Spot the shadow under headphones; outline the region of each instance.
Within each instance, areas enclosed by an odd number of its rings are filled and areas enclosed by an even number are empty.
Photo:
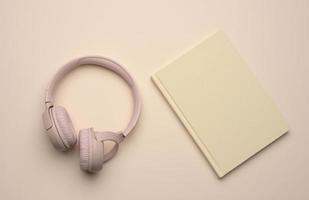
[[[53,94],[56,86],[63,77],[76,68],[85,65],[96,65],[107,69],[117,74],[130,86],[134,103],[132,116],[127,126],[123,131],[115,132],[98,132],[93,130],[93,128],[84,129],[80,130],[79,135],[80,157],[80,168],[85,171],[90,172],[96,172],[102,169],[103,163],[112,158],[117,152],[120,144],[136,125],[140,115],[141,109],[141,98],[137,87],[131,75],[119,64],[109,59],[102,57],[90,56],[92,57],[82,57],[71,61],[62,67],[55,75],[47,87],[45,101],[45,110],[43,114],[43,123],[51,142],[56,149],[60,151],[66,151],[73,147],[77,142],[76,134],[71,120],[65,108],[61,106],[54,106],[53,99]],[[104,152],[104,141],[112,141],[114,144],[112,148],[109,152]]]

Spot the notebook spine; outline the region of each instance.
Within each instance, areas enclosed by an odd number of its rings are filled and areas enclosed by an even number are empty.
[[[224,176],[224,174],[206,146],[199,137],[197,133],[194,130],[192,126],[183,113],[172,97],[161,82],[159,78],[155,73],[151,78],[159,90],[178,117],[191,136],[210,164],[213,168],[216,173],[220,178]]]

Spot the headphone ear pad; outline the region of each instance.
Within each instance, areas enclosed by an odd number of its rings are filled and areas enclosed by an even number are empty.
[[[80,168],[85,171],[93,173],[98,171],[101,170],[104,162],[104,143],[99,141],[97,141],[95,134],[92,129],[84,129],[80,131],[79,135],[80,155]]]
[[[77,140],[74,127],[70,117],[69,116],[69,115],[65,108],[61,106],[56,106],[55,108],[54,106],[53,112],[55,125],[60,136],[65,146],[66,146],[69,148],[73,147],[76,144]]]

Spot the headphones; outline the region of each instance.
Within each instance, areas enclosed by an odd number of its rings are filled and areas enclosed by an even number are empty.
[[[72,122],[65,108],[61,106],[54,106],[53,99],[53,94],[56,86],[63,77],[76,68],[85,65],[96,65],[110,70],[120,76],[130,86],[134,103],[132,116],[127,126],[124,130],[117,132],[105,131],[107,132],[98,132],[91,128],[80,130],[79,135],[80,157],[80,168],[85,171],[90,172],[97,172],[102,169],[103,163],[111,159],[117,152],[120,144],[132,130],[136,125],[140,115],[141,109],[141,98],[137,87],[133,79],[127,71],[119,64],[112,60],[102,57],[90,56],[92,57],[82,57],[71,61],[62,67],[55,75],[47,87],[45,99],[45,110],[43,114],[43,122],[49,138],[55,148],[60,151],[66,151],[72,148],[77,143],[77,139]],[[104,152],[104,141],[112,141],[114,144],[112,148],[109,152]]]

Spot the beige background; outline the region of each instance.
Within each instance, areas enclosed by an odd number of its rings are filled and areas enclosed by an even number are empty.
[[[0,0],[0,79],[1,101],[0,180],[0,197],[4,199],[162,199],[309,199],[309,157],[308,153],[309,135],[308,117],[309,113],[309,57],[309,1],[304,0],[208,1],[197,0],[185,1],[37,1],[30,0],[24,1]],[[222,179],[218,179],[183,127],[150,80],[150,75],[170,60],[194,44],[210,32],[218,28],[227,33],[271,96],[285,117],[291,129],[290,133]],[[53,74],[62,64],[75,57],[89,54],[104,55],[112,58],[125,65],[135,77],[140,86],[144,102],[144,107],[140,122],[134,134],[123,143],[117,156],[104,166],[104,170],[95,176],[89,176],[79,170],[77,150],[62,154],[55,151],[44,134],[41,119],[45,86]],[[130,97],[125,84],[110,73],[96,68],[83,68],[74,72],[63,81],[57,93],[57,103],[63,105],[69,110],[77,129],[93,126],[98,130],[112,130],[124,127],[129,117],[130,105]]]

